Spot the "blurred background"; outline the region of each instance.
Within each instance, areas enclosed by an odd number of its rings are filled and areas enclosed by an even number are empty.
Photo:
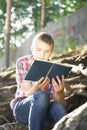
[[[54,50],[54,54],[56,55],[63,54],[77,50],[84,47],[85,49],[87,48],[83,46],[86,46],[87,42],[87,0],[31,0],[24,0],[26,1],[20,0],[0,0],[0,71],[4,70],[10,66],[15,65],[15,61],[21,56],[31,53],[30,48],[32,41],[32,39],[36,34],[37,33],[41,31],[45,31],[49,33],[53,36],[55,44]]]

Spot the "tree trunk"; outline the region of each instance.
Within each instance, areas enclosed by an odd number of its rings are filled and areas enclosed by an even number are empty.
[[[42,0],[42,4],[41,17],[41,28],[44,28],[45,24],[46,11],[46,0]]]
[[[7,8],[6,21],[5,35],[5,66],[6,68],[9,67],[9,50],[10,52],[9,46],[10,42],[9,44],[10,40],[10,36],[11,24],[11,12],[12,4],[12,0],[7,0]]]

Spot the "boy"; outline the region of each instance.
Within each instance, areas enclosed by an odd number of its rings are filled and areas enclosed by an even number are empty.
[[[42,32],[38,34],[33,38],[32,47],[31,45],[32,54],[18,59],[16,65],[16,78],[18,87],[15,95],[15,100],[14,98],[11,102],[11,107],[13,110],[13,114],[17,122],[18,121],[20,123],[28,124],[28,129],[31,130],[42,130],[45,123],[55,123],[61,119],[67,113],[65,108],[66,104],[66,102],[64,98],[64,87],[65,83],[64,80],[64,76],[62,76],[62,80],[61,81],[57,75],[56,79],[58,80],[58,84],[54,78],[52,80],[52,84],[49,84],[50,80],[48,77],[41,77],[37,82],[29,81],[24,80],[26,75],[32,64],[35,59],[40,60],[49,61],[51,56],[53,52],[54,42],[52,38],[48,33]],[[42,69],[44,68],[39,68]]]

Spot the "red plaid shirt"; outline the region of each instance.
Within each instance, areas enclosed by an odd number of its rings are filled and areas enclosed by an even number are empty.
[[[14,103],[18,98],[22,97],[26,97],[26,95],[22,88],[21,89],[21,84],[25,78],[26,75],[28,71],[31,67],[34,60],[33,56],[32,55],[28,55],[23,57],[22,57],[17,60],[16,65],[16,74],[17,88],[15,95],[15,97],[11,102],[10,104],[11,108],[13,107]],[[50,90],[50,93],[55,93],[54,89],[52,85],[53,84],[49,84],[45,89],[45,91],[49,92]]]

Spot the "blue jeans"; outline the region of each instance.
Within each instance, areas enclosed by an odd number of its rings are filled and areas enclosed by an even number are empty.
[[[50,102],[50,97],[48,93],[42,90],[38,92],[33,95],[30,96],[26,98],[20,98],[15,104],[13,110],[13,114],[17,122],[25,124],[28,124],[28,130],[42,130],[44,125],[45,125],[45,123],[49,124],[51,123],[55,123],[60,120],[63,116],[67,114],[66,110],[63,105],[59,102],[53,101],[54,102]]]

